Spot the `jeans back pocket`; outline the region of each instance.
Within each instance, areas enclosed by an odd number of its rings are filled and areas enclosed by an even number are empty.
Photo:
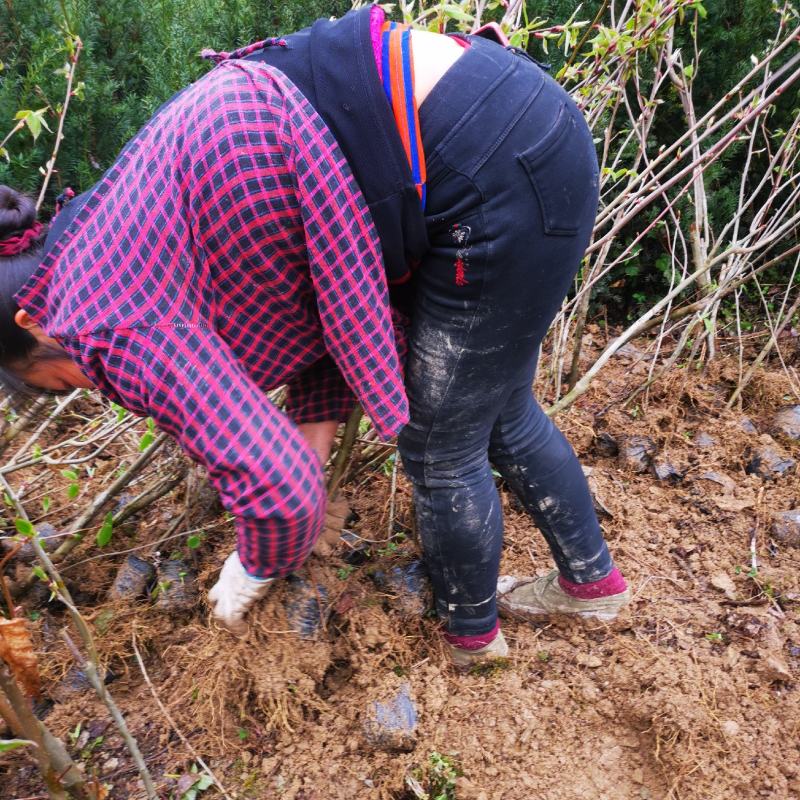
[[[597,206],[598,176],[596,156],[584,123],[571,110],[566,103],[561,103],[555,123],[537,143],[517,156],[528,176],[539,201],[545,234],[571,237],[586,226],[586,215],[591,214],[593,219]]]

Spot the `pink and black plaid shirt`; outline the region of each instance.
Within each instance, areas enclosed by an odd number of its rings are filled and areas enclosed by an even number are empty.
[[[289,384],[288,412],[296,422],[345,419],[356,395],[382,437],[396,434],[409,417],[381,257],[369,213],[342,154],[324,122],[288,79],[263,64],[233,60],[221,64],[162,108],[133,139],[94,190],[72,223],[16,299],[62,345],[100,391],[136,414],[152,416],[195,459],[206,465],[226,508],[236,516],[239,554],[248,572],[259,577],[281,576],[300,566],[308,554],[325,516],[321,465],[286,416],[269,402],[264,391]]]

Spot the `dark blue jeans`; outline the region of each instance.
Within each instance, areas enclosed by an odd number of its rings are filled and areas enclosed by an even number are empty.
[[[466,635],[487,633],[496,623],[495,593],[503,535],[501,507],[490,464],[499,470],[545,536],[560,572],[579,584],[604,578],[614,567],[593,510],[587,484],[573,450],[531,395],[538,349],[572,281],[590,237],[598,200],[598,168],[591,136],[583,118],[565,92],[533,62],[498,45],[472,37],[471,45],[421,105],[420,118],[428,169],[427,222],[431,249],[417,272],[407,377],[412,419],[400,436],[400,452],[414,488],[418,528],[440,615],[451,634]]]

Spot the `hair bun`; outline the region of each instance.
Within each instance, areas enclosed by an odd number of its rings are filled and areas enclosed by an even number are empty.
[[[26,195],[4,185],[0,185],[0,240],[18,232],[24,231],[34,225],[37,215],[36,205],[32,199]]]

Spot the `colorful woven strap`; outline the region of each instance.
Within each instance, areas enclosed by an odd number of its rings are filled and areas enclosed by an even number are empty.
[[[395,120],[407,157],[422,205],[424,210],[426,187],[426,168],[419,122],[418,110],[414,96],[414,75],[411,48],[411,26],[387,21],[381,28],[381,68],[383,87],[392,109]]]

